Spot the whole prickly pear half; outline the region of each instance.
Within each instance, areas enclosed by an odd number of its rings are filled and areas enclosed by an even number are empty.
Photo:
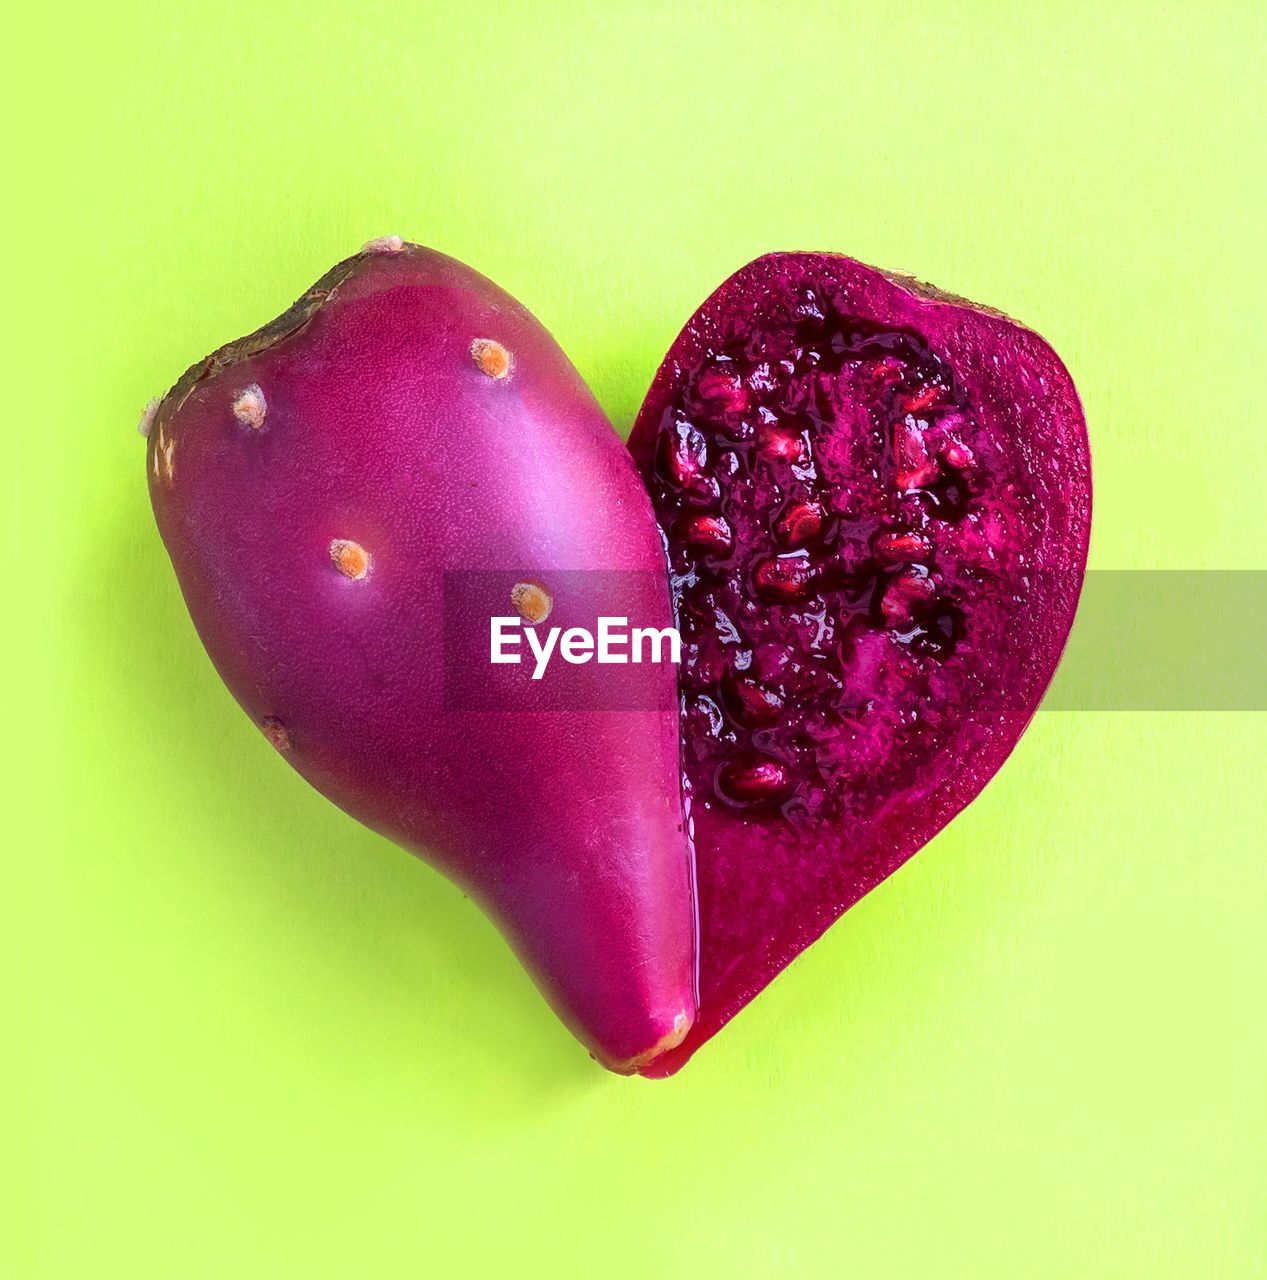
[[[682,641],[684,780],[695,844],[700,935],[700,1008],[684,1043],[647,1065],[646,1074],[669,1075],[850,906],[899,867],[978,794],[1016,745],[1053,675],[1075,613],[1086,561],[1091,511],[1090,463],[1084,416],[1068,372],[1042,338],[999,314],[843,257],[792,252],[761,257],[725,282],[688,322],[662,364],[629,439],[670,549],[671,580]]]
[[[335,267],[277,320],[195,364],[143,418],[152,506],[196,629],[227,687],[278,752],[319,790],[360,821],[431,861],[490,913],[563,1021],[607,1068],[631,1073],[680,1043],[695,1015],[693,867],[681,809],[677,693],[671,664],[566,666],[564,691],[532,678],[532,665],[489,665],[490,617],[564,625],[615,612],[656,629],[673,625],[661,538],[632,460],[566,356],[538,321],[492,282],[454,260],[392,236]]]

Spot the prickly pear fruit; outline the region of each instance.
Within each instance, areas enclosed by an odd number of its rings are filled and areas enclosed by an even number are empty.
[[[667,539],[682,646],[684,770],[695,840],[700,923],[700,1010],[685,1043],[648,1065],[647,1074],[670,1074],[851,905],[892,873],[977,795],[1013,750],[1054,672],[1075,612],[1086,560],[1091,507],[1089,452],[1083,413],[1069,374],[1042,338],[998,314],[839,256],[772,254],[742,268],[705,302],[669,349],[629,439]]]
[[[319,790],[360,821],[439,866],[493,917],[560,1017],[607,1068],[634,1072],[682,1040],[695,1016],[692,868],[681,808],[675,674],[670,664],[567,666],[566,697],[530,680],[531,666],[488,666],[490,616],[570,621],[612,610],[652,627],[672,625],[663,551],[647,497],[628,455],[566,356],[532,314],[485,278],[448,257],[389,236],[335,267],[278,319],[193,366],[143,419],[152,507],[198,634],[233,695],[279,753]],[[455,662],[453,638],[475,637]]]

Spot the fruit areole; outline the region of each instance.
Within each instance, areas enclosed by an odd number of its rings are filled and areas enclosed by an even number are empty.
[[[488,665],[489,615],[567,622],[613,609],[657,628],[672,625],[662,546],[646,494],[627,453],[572,365],[538,320],[484,277],[443,255],[389,237],[334,268],[278,320],[196,364],[143,419],[152,507],[198,633],[232,694],[287,761],[346,812],[437,865],[490,913],[561,1018],[606,1067],[629,1073],[680,1041],[694,1017],[694,899],[680,797],[677,699],[672,665],[568,667],[565,700],[530,682],[531,668]],[[480,661],[454,661],[453,635],[478,636]],[[624,680],[624,701],[613,701],[613,682]]]
[[[761,257],[725,282],[688,322],[659,369],[629,440],[669,546],[670,578],[682,640],[684,782],[696,851],[700,947],[700,1014],[683,1043],[646,1066],[647,1075],[671,1074],[853,903],[898,868],[977,794],[1012,751],[1053,674],[1075,613],[1086,561],[1091,507],[1089,451],[1083,414],[1069,374],[1043,339],[1001,315],[834,254],[792,253]]]

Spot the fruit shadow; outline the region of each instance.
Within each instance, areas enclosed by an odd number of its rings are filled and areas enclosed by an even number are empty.
[[[345,1025],[382,1043],[348,1045],[348,1056],[382,1062],[389,1073],[418,1084],[403,1090],[433,1111],[440,1105],[484,1123],[490,1094],[500,1098],[499,1119],[575,1104],[603,1084],[605,1076],[555,1018],[481,911],[436,872],[336,809],[278,760],[223,688],[193,629],[152,517],[138,459],[129,474],[113,476],[101,518],[75,569],[79,607],[91,609],[94,650],[86,680],[113,721],[111,733],[140,777],[166,776],[180,819],[214,826],[192,841],[227,860],[226,899],[215,904],[267,929],[282,923],[274,946],[298,952],[278,958],[289,974],[308,965],[312,972],[311,997],[285,1026],[311,1043],[328,1037],[331,1026]],[[113,578],[104,599],[96,547],[128,547],[127,570]],[[118,856],[142,859],[150,854],[129,844]],[[445,1038],[460,1039],[461,1052],[445,1057]]]

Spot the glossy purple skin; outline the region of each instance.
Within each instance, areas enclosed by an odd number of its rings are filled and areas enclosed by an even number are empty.
[[[628,441],[651,492],[668,542],[680,610],[709,590],[728,601],[735,643],[693,650],[684,629],[684,779],[695,846],[700,925],[700,1004],[696,1023],[682,1045],[649,1064],[646,1075],[670,1075],[843,913],[912,856],[981,791],[1014,748],[1053,675],[1074,617],[1086,562],[1091,514],[1090,460],[1084,415],[1068,372],[1041,337],[999,314],[834,254],[786,253],[759,258],[726,281],[690,320],[665,357]],[[811,293],[829,316],[890,337],[913,334],[929,368],[943,369],[968,417],[981,464],[964,515],[951,517],[919,492],[918,465],[898,484],[897,444],[885,457],[871,411],[844,410],[807,432],[820,477],[826,461],[847,477],[833,493],[809,495],[831,506],[857,493],[880,493],[877,520],[897,520],[894,510],[933,512],[930,562],[940,590],[963,606],[963,630],[946,656],[913,655],[879,609],[838,604],[841,591],[821,591],[855,645],[837,702],[780,711],[726,703],[724,683],[710,683],[718,663],[761,662],[760,628],[800,607],[761,595],[757,556],[780,552],[778,509],[752,495],[775,493],[777,501],[805,499],[783,463],[762,458],[760,428],[747,423],[749,393],[726,380],[767,360],[778,382],[778,356],[799,370],[795,318]],[[770,800],[746,806],[726,794],[726,771],[711,772],[724,734],[763,745],[777,737],[779,717],[823,712],[837,727],[814,740],[837,771],[824,773],[826,801],[808,818],[793,815],[786,785],[769,784]],[[691,505],[709,501],[687,492],[681,472],[697,466],[738,477],[709,508],[735,534],[722,550],[689,541]],[[891,568],[863,553],[859,571],[884,586]],[[864,528],[861,545],[876,534],[865,518],[841,520],[841,528]],[[684,421],[706,424],[688,446],[680,446]],[[839,464],[856,440],[861,464],[852,473]],[[765,763],[749,776],[757,788],[780,766]],[[827,559],[840,551],[819,541],[803,554]],[[847,379],[870,378],[845,362]],[[991,521],[994,547],[980,533]],[[691,715],[693,697],[709,711]],[[715,406],[736,405],[729,419]]]
[[[245,711],[307,780],[352,816],[437,866],[489,912],[563,1021],[605,1067],[628,1072],[681,1037],[695,1012],[692,869],[681,809],[674,670],[668,663],[627,669],[642,710],[605,709],[612,667],[568,667],[570,711],[543,702],[510,712],[461,710],[467,698],[487,693],[490,677],[521,680],[529,668],[445,667],[444,628],[487,631],[489,611],[510,616],[509,588],[525,577],[556,587],[555,616],[584,611],[585,601],[568,600],[563,570],[614,570],[624,611],[658,627],[671,624],[662,548],[645,492],[625,449],[563,351],[526,309],[475,271],[438,253],[407,244],[397,251],[365,252],[337,266],[279,320],[193,367],[160,404],[149,435],[147,462],[154,513],[196,628],[219,673]],[[498,588],[493,608],[443,607],[444,570],[478,571]],[[359,581],[343,575],[331,560],[330,543],[351,539],[369,552],[369,572]],[[475,339],[493,339],[512,356],[509,377],[490,376],[472,356]],[[232,405],[251,386],[259,386],[267,409],[259,427],[238,420]]]

